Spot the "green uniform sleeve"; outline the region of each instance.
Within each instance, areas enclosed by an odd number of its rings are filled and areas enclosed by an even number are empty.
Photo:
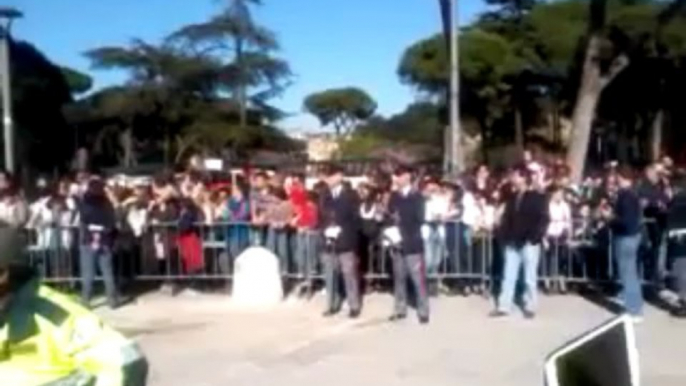
[[[77,317],[69,323],[66,348],[75,362],[76,368],[86,373],[94,376],[96,380],[93,386],[144,386],[147,378],[148,364],[137,345],[103,323],[97,316],[91,314]]]

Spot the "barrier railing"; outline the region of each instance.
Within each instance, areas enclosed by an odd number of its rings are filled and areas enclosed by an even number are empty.
[[[138,234],[128,231],[120,232],[106,248],[111,253],[114,272],[120,281],[145,281],[232,280],[235,260],[247,247],[259,245],[269,249],[279,258],[282,278],[294,282],[310,282],[322,279],[322,267],[320,259],[325,244],[319,231],[259,226],[248,223],[227,223],[199,224],[189,229],[180,229],[177,223],[151,224]],[[431,232],[425,236],[425,258],[428,277],[435,281],[463,286],[485,293],[491,292],[494,284],[499,281],[502,262],[501,249],[498,238],[491,232],[474,230],[459,221],[432,225]],[[585,285],[593,283],[610,283],[615,281],[615,269],[612,257],[612,235],[606,227],[592,228],[574,226],[563,237],[547,238],[541,253],[539,276],[543,289],[565,292],[569,285]],[[29,259],[47,282],[76,283],[81,280],[81,246],[78,228],[52,228],[27,229],[30,245],[27,250]],[[375,238],[360,248],[362,277],[369,282],[391,279],[392,271],[389,251]]]

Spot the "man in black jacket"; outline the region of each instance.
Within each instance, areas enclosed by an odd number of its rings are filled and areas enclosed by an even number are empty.
[[[507,316],[511,311],[520,269],[523,268],[524,276],[524,284],[523,313],[528,320],[535,316],[537,292],[538,268],[543,239],[549,223],[549,213],[547,196],[539,190],[531,188],[531,173],[525,168],[521,167],[513,170],[510,174],[510,180],[512,192],[506,200],[499,231],[504,248],[504,265],[500,293],[497,300],[496,310],[490,315],[496,317]]]
[[[361,305],[358,271],[358,259],[357,255],[359,234],[361,229],[361,221],[359,215],[360,201],[358,195],[348,184],[343,181],[343,174],[341,168],[333,167],[330,172],[327,180],[330,190],[330,195],[326,195],[323,204],[323,210],[324,230],[327,252],[323,257],[324,262],[327,297],[327,309],[323,315],[330,316],[337,314],[340,310],[342,301],[338,285],[340,276],[342,273],[347,302],[349,307],[349,317],[355,318],[359,317]]]
[[[637,187],[637,192],[643,207],[643,215],[646,220],[645,225],[650,246],[641,255],[644,271],[644,277],[655,285],[655,290],[659,292],[665,286],[666,270],[666,225],[667,211],[671,197],[671,188],[667,179],[663,176],[660,164],[650,164],[645,171],[645,178]]]
[[[392,193],[388,207],[388,211],[391,217],[392,226],[386,231],[387,236],[393,230],[396,234],[396,240],[390,240],[393,245],[393,259],[395,311],[389,320],[394,321],[406,318],[407,300],[407,282],[408,276],[417,297],[417,311],[420,323],[425,324],[429,322],[429,307],[426,283],[426,271],[423,253],[424,249],[421,227],[424,221],[424,196],[412,187],[411,170],[407,168],[400,168],[396,173],[396,182],[397,190]]]
[[[640,322],[643,308],[643,298],[641,284],[637,268],[638,252],[641,241],[642,219],[642,210],[640,200],[632,185],[633,177],[631,169],[623,168],[618,174],[618,182],[619,188],[614,205],[610,224],[612,232],[612,247],[613,257],[617,267],[619,279],[623,289],[620,294],[625,310],[636,322]]]

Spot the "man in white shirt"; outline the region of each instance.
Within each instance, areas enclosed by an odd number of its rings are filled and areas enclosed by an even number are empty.
[[[424,253],[427,264],[427,271],[428,275],[435,274],[440,266],[445,250],[445,227],[444,223],[445,217],[449,210],[450,203],[448,197],[440,191],[440,187],[436,181],[430,180],[426,185],[424,190],[425,200],[425,223],[422,227],[422,237],[424,241]]]

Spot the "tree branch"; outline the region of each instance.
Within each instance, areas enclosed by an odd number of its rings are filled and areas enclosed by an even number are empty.
[[[630,61],[627,55],[622,54],[615,58],[609,68],[607,73],[601,79],[601,90],[605,88],[614,78],[626,68],[628,67]]]
[[[199,137],[190,135],[185,137],[178,134],[176,137],[177,146],[175,158],[175,163],[179,163],[182,159],[183,155],[191,146],[197,142],[198,142]]]

